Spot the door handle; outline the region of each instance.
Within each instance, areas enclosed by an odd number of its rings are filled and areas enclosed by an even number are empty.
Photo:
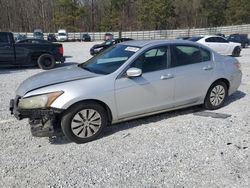
[[[161,76],[161,80],[164,80],[174,78],[174,75],[170,74],[166,74],[168,75],[163,75]]]
[[[204,67],[203,66],[203,70],[208,71],[208,70],[212,70],[213,68],[213,67],[209,65]]]

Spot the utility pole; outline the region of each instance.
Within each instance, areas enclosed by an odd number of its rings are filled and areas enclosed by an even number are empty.
[[[94,0],[91,0],[91,29],[93,33],[94,31],[95,26],[94,23]]]
[[[42,13],[41,11],[42,17],[43,31],[44,31],[46,27],[45,24],[45,17],[44,4],[44,0],[42,0],[40,1],[41,5],[41,9]]]

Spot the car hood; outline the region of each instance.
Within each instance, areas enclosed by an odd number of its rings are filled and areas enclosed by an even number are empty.
[[[91,78],[99,76],[98,74],[92,73],[83,69],[77,65],[72,65],[74,66],[70,66],[62,68],[55,69],[37,74],[29,78],[22,82],[16,91],[16,95],[20,96],[24,96],[27,92],[40,88],[47,86],[71,81],[76,80]]]
[[[99,48],[107,46],[106,44],[96,44],[91,48],[94,49]]]

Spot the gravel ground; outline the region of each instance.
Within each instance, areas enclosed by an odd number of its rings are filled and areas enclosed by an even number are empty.
[[[243,79],[239,90],[228,99],[224,107],[216,111],[204,111],[199,106],[144,118],[111,126],[106,129],[103,137],[95,141],[85,144],[79,145],[69,142],[65,137],[51,138],[36,138],[31,136],[27,120],[18,121],[9,114],[8,108],[9,100],[14,97],[14,91],[21,82],[28,77],[42,71],[36,68],[16,69],[0,69],[0,76],[0,166],[0,187],[125,187],[236,187],[250,187],[250,98],[248,94],[250,89],[250,48],[243,49],[242,56],[238,59],[242,63]],[[88,50],[94,43],[64,43],[65,55],[68,56],[65,66],[74,62],[82,62],[90,57]]]

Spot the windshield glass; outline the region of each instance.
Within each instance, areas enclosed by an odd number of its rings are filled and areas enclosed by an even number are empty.
[[[57,35],[62,36],[66,36],[66,33],[60,33]]]
[[[80,67],[91,72],[93,72],[97,74],[109,74],[115,71],[124,63],[136,52],[140,49],[139,48],[125,45],[116,45],[109,48],[103,52],[98,55],[93,57],[93,58],[82,64],[80,64]]]
[[[34,35],[39,36],[43,36],[43,33],[39,32],[35,32]]]

